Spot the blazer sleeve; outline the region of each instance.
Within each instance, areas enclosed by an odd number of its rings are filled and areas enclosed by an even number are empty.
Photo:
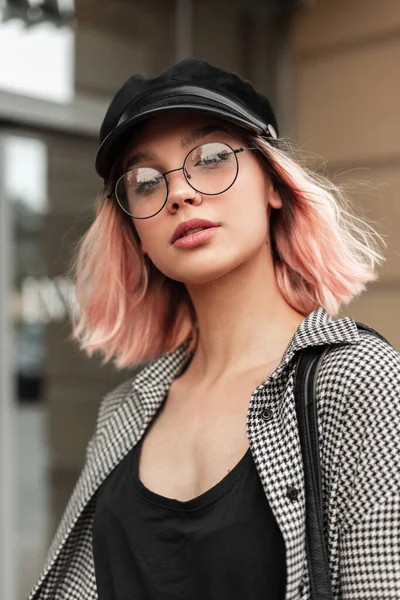
[[[358,356],[352,361],[352,377],[346,400],[347,412],[343,454],[352,456],[352,473],[345,483],[349,488],[349,500],[342,524],[340,536],[340,600],[400,600],[400,354],[382,340],[366,336],[360,345]]]

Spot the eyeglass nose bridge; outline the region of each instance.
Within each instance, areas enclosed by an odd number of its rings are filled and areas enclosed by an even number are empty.
[[[188,172],[185,167],[185,163],[182,167],[170,170],[161,174],[163,175],[166,186],[167,191],[164,206],[166,205],[169,199],[170,191],[169,183],[167,178],[166,175],[176,172],[181,171],[183,171],[184,178],[187,183],[194,192],[198,193],[198,191],[189,181],[192,177]]]
[[[185,167],[185,165],[182,166],[182,167],[175,169],[173,169],[163,173],[164,179],[165,177],[165,176],[171,173],[179,171],[183,171],[184,176],[187,181],[190,179],[191,179],[191,175],[188,172]],[[168,185],[168,181],[166,179],[167,183]]]
[[[174,169],[168,171],[163,173],[163,176],[166,184],[167,192],[166,196],[165,205],[168,201],[170,192],[169,182],[166,176],[167,175],[174,172],[183,171],[184,178],[187,183],[194,191],[198,193],[198,192],[190,182],[191,176],[186,169],[184,164],[182,167]]]

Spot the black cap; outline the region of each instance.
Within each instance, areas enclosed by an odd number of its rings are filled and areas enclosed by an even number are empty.
[[[199,58],[190,58],[181,61],[163,71],[159,76],[152,78],[139,74],[131,76],[115,95],[106,113],[100,131],[100,145],[96,158],[95,167],[98,174],[107,180],[111,167],[126,143],[134,125],[158,113],[175,109],[191,109],[204,112],[236,124],[251,132],[273,140],[277,138],[278,128],[275,116],[269,101],[266,97],[256,91],[250,82],[237,75],[214,66]]]

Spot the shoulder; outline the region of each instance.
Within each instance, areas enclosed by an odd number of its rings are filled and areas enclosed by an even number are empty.
[[[341,509],[343,521],[349,524],[361,519],[364,512],[385,498],[395,494],[400,484],[399,454],[400,442],[400,354],[388,343],[374,335],[361,333],[357,343],[334,346],[325,357],[318,382],[318,394],[321,398],[321,413],[323,425],[326,460],[331,465],[341,464],[338,471],[344,492]]]
[[[400,416],[400,354],[388,343],[374,335],[364,333],[360,336],[360,340],[357,350],[353,355],[350,364],[354,372],[348,392],[356,399],[368,397],[368,403],[370,408],[381,413],[385,411],[394,415]]]
[[[384,340],[373,334],[361,332],[357,343],[338,345],[330,348],[323,361],[318,378],[317,390],[318,396],[322,398],[328,412],[340,407],[340,411],[347,424],[347,430],[363,428],[365,433],[371,430],[371,435],[378,433],[382,438],[387,440],[394,434],[400,435],[400,353]]]
[[[320,369],[319,384],[322,394],[332,387],[346,395],[354,410],[361,410],[365,408],[364,402],[368,401],[368,407],[382,408],[386,405],[386,409],[399,413],[400,409],[399,395],[400,391],[400,353],[386,341],[371,333],[360,332],[359,339],[356,343],[346,344],[340,344],[331,348],[325,357]]]

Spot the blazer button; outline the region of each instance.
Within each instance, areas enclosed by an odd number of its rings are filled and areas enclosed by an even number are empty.
[[[297,500],[299,495],[299,491],[296,487],[292,486],[288,486],[286,494],[288,498],[292,501],[293,501]]]
[[[262,411],[261,415],[261,419],[267,422],[270,421],[273,417],[272,409],[266,408]]]

